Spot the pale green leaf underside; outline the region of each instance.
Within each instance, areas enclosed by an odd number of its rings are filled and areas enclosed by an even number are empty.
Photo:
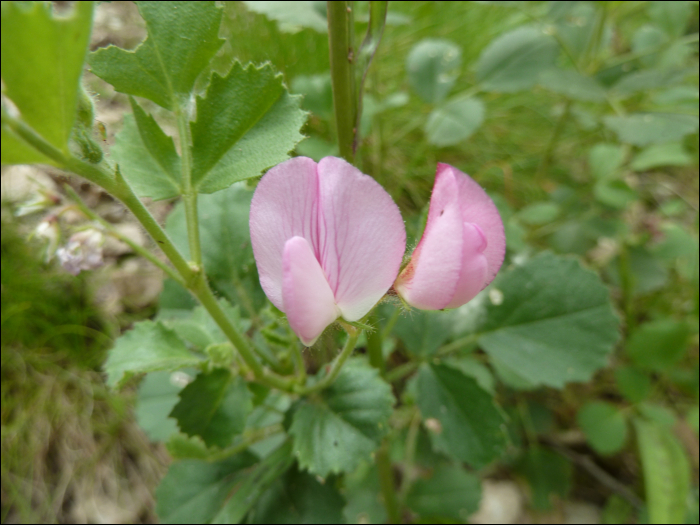
[[[478,468],[482,467],[499,457],[505,445],[504,420],[491,395],[480,388],[474,379],[451,367],[443,365],[423,365],[417,375],[417,403],[424,418],[434,418],[440,422],[440,430],[430,433],[431,440],[436,449]]]
[[[149,36],[132,52],[113,46],[100,49],[90,55],[88,60],[93,73],[113,85],[117,91],[146,98],[170,110],[176,109],[189,99],[197,78],[224,42],[218,35],[222,11],[214,2],[155,2],[138,2],[139,10],[146,23]]]
[[[138,424],[151,440],[164,442],[178,431],[176,421],[167,416],[178,401],[178,392],[182,389],[171,381],[171,372],[158,371],[146,375],[139,387],[137,402],[134,412]]]
[[[93,8],[92,2],[77,2],[68,16],[55,17],[49,4],[39,2],[2,2],[1,45],[3,49],[1,71],[3,82],[3,94],[9,98],[19,111],[22,119],[49,143],[64,153],[68,153],[68,140],[75,120],[77,93],[91,29]],[[2,144],[2,163],[19,163],[46,162],[45,158],[14,138],[3,129]]]
[[[484,104],[479,99],[471,98],[469,99],[459,99],[450,101],[432,111],[427,120],[425,131],[429,142],[437,146],[442,147],[456,144],[470,137],[483,123],[485,112]]]
[[[621,141],[638,146],[644,146],[655,143],[679,141],[685,136],[698,130],[699,121],[697,116],[666,113],[637,113],[624,116],[606,116],[603,120],[606,126],[616,134]]]
[[[503,301],[497,305],[488,302],[480,331],[479,344],[491,357],[531,384],[561,388],[569,381],[588,381],[595,371],[604,366],[611,351],[619,338],[619,321],[613,310],[608,290],[595,273],[581,267],[578,261],[545,253],[505,273],[493,286],[503,294]]]
[[[163,370],[175,370],[180,368],[196,366],[200,363],[200,359],[190,352],[173,331],[167,328],[163,324],[150,321],[145,321],[135,324],[133,329],[126,332],[116,340],[114,347],[110,351],[104,368],[107,375],[107,385],[114,387],[121,386],[128,378],[135,374]]]
[[[369,460],[371,455],[378,447],[381,439],[385,432],[394,401],[390,386],[379,377],[378,372],[361,359],[353,359],[346,364],[333,385],[322,393],[321,399],[307,400],[295,412],[289,432],[294,438],[293,447],[300,466],[319,476],[324,477],[331,473],[347,472],[353,469],[363,460]]]
[[[260,175],[262,171],[287,159],[297,143],[304,138],[299,131],[306,119],[306,113],[300,109],[301,97],[289,95],[280,76],[268,65],[257,68],[252,65],[244,67],[236,61],[225,78],[214,73],[205,97],[197,99],[197,120],[191,124],[193,145],[193,185],[202,193],[211,193],[228,187],[235,182]]]

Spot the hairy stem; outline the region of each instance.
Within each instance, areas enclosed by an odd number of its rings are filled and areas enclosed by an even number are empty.
[[[178,127],[181,155],[181,175],[183,191],[183,202],[185,209],[190,255],[191,260],[197,267],[201,267],[202,261],[198,220],[197,197],[197,192],[193,189],[191,180],[192,172],[191,144],[190,135],[189,120],[185,111],[181,109],[177,112]]]
[[[348,331],[348,339],[343,349],[331,366],[331,368],[327,375],[317,383],[309,387],[300,389],[300,394],[305,395],[325,389],[335,381],[343,366],[355,348],[359,336],[361,331],[349,326],[346,328]]]
[[[353,39],[354,33],[353,24],[352,2],[344,1],[328,1],[327,6],[330,59],[334,109],[340,156],[350,163],[354,163],[354,151],[355,123],[357,111],[357,100],[355,92],[354,58]]]

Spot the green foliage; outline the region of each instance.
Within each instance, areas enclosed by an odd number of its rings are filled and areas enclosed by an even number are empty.
[[[143,321],[134,325],[133,329],[129,330],[118,339],[110,352],[104,367],[107,377],[107,385],[114,387],[120,387],[131,377],[135,374],[164,370],[169,371],[196,366],[201,362],[200,358],[188,350],[182,340],[177,336],[175,332],[159,322]]]
[[[169,416],[173,408],[178,402],[178,394],[183,387],[175,384],[171,372],[156,371],[146,375],[139,386],[137,404],[135,408],[135,416],[139,425],[151,440],[165,442],[173,434],[177,432],[177,422]]]
[[[189,436],[199,436],[208,447],[215,446],[222,448],[231,444],[234,436],[241,433],[245,427],[246,418],[252,409],[251,395],[244,380],[239,376],[235,376],[227,369],[218,368],[209,373],[201,373],[179,393],[179,401],[172,410],[170,417],[176,419],[179,429]]]
[[[476,65],[477,78],[485,90],[499,92],[514,92],[528,89],[535,85],[541,72],[550,68],[553,64],[559,51],[556,42],[549,36],[537,29],[530,27],[521,27],[497,37],[482,52]]]
[[[390,386],[380,378],[378,372],[361,359],[351,359],[343,368],[335,382],[315,398],[306,399],[295,407],[289,432],[294,437],[294,452],[301,467],[325,479],[330,473],[348,472],[356,468],[361,461],[367,460],[378,447],[381,439],[387,431],[387,423],[394,401]]]
[[[538,510],[547,510],[552,508],[552,496],[566,497],[571,489],[573,473],[573,468],[570,462],[556,453],[540,448],[535,448],[530,450],[522,457],[517,466],[518,471],[525,477],[531,487],[531,505]]]
[[[697,132],[698,128],[698,117],[689,115],[661,113],[637,113],[625,116],[606,116],[603,120],[606,126],[617,135],[620,141],[639,146],[646,146],[654,143],[671,142],[679,140],[689,134]]]
[[[2,64],[3,98],[7,96],[14,111],[47,142],[65,154],[69,153],[68,142],[76,117],[78,89],[92,24],[93,6],[91,2],[76,3],[68,16],[56,16],[51,5],[38,2],[3,2],[2,7]],[[40,163],[55,164],[51,160],[32,148],[5,126],[3,115],[2,138],[2,164]],[[3,113],[7,110],[3,99]]]
[[[421,41],[414,46],[407,57],[406,68],[408,72],[408,79],[411,86],[415,91],[425,102],[433,104],[439,103],[449,94],[457,79],[461,62],[461,49],[453,43],[445,40],[426,39]]]
[[[226,188],[235,182],[260,175],[261,171],[288,159],[288,154],[303,137],[298,130],[304,123],[307,115],[299,109],[300,97],[289,96],[282,82],[282,77],[268,65],[259,68],[249,65],[245,68],[236,61],[225,78],[214,73],[205,96],[197,98],[197,120],[192,123],[193,163],[192,183],[203,193],[212,193]]]
[[[407,498],[410,508],[424,520],[437,520],[446,518],[458,522],[466,522],[470,515],[478,510],[481,493],[479,479],[475,476],[456,466],[438,466],[429,479],[419,479],[413,486]]]
[[[615,370],[615,378],[617,387],[623,396],[633,403],[637,403],[646,399],[649,395],[651,391],[651,380],[648,375],[630,366],[625,367],[620,367]]]
[[[243,1],[247,8],[255,12],[266,15],[269,18],[278,22],[280,30],[284,32],[295,33],[304,28],[309,28],[319,32],[327,32],[327,24],[325,8],[322,2],[312,1]]]
[[[484,120],[485,108],[481,100],[474,98],[467,99],[455,99],[448,102],[432,111],[427,120],[425,127],[426,137],[431,144],[440,147],[454,145],[468,138],[480,127]]]
[[[619,452],[623,447],[627,439],[627,423],[623,414],[614,406],[606,402],[595,401],[584,405],[577,414],[577,420],[591,446],[600,454],[609,455]]]
[[[438,349],[450,336],[450,329],[453,321],[448,313],[413,310],[401,316],[396,323],[394,332],[412,354],[419,357],[428,357],[434,355]]]
[[[604,102],[606,95],[605,90],[595,78],[580,73],[574,70],[551,68],[542,72],[539,77],[539,84],[551,91],[573,100],[588,102]]]
[[[147,114],[131,96],[130,101],[133,115],[125,115],[123,127],[115,138],[115,144],[111,149],[111,155],[118,164],[122,174],[133,186],[140,196],[150,197],[155,200],[173,198],[181,193],[181,161],[175,149],[172,138],[166,135],[152,116]]]
[[[618,320],[613,311],[608,291],[596,274],[581,267],[577,261],[545,253],[530,260],[526,263],[502,274],[493,286],[502,294],[502,301],[495,304],[489,301],[483,307],[486,314],[477,327],[480,345],[499,366],[499,375],[504,368],[532,385],[544,385],[560,388],[570,381],[586,381],[603,365],[619,338]]]
[[[687,350],[687,342],[689,334],[689,328],[686,323],[668,319],[663,319],[643,324],[636,330],[628,340],[625,349],[627,354],[634,363],[641,368],[648,370],[664,370],[681,360]]]
[[[423,365],[418,373],[416,389],[417,403],[424,418],[434,418],[439,424],[431,428],[430,438],[435,448],[459,460],[478,468],[482,467],[499,457],[505,445],[504,418],[490,394],[480,388],[477,382],[454,368],[443,365]]]
[[[639,418],[634,421],[639,450],[644,474],[644,479],[650,523],[656,524],[684,522],[686,510],[686,502],[690,491],[691,471],[690,465],[681,445],[669,429],[665,428],[656,423]]]
[[[161,521],[169,523],[208,523],[214,518],[225,503],[234,487],[250,478],[249,470],[256,462],[255,455],[245,452],[219,462],[213,463],[197,460],[186,460],[173,463],[156,491],[156,509]]]
[[[117,91],[146,98],[169,110],[177,111],[186,106],[194,90],[195,82],[225,40],[217,38],[222,12],[213,2],[138,2],[139,10],[148,28],[148,37],[132,52],[113,46],[97,50],[88,57],[91,71],[114,86]]]

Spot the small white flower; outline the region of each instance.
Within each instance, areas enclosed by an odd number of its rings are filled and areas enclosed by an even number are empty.
[[[97,230],[93,229],[88,229],[76,233],[71,236],[67,244],[56,251],[56,255],[64,269],[74,275],[78,275],[81,271],[95,269],[103,265],[102,247],[104,240],[103,234]]]

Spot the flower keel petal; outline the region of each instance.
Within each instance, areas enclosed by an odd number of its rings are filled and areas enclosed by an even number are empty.
[[[285,243],[283,257],[283,284],[282,288],[283,310],[287,315],[291,327],[307,347],[313,345],[324,329],[338,317],[339,313],[328,281],[307,240],[299,236],[294,236]]]

